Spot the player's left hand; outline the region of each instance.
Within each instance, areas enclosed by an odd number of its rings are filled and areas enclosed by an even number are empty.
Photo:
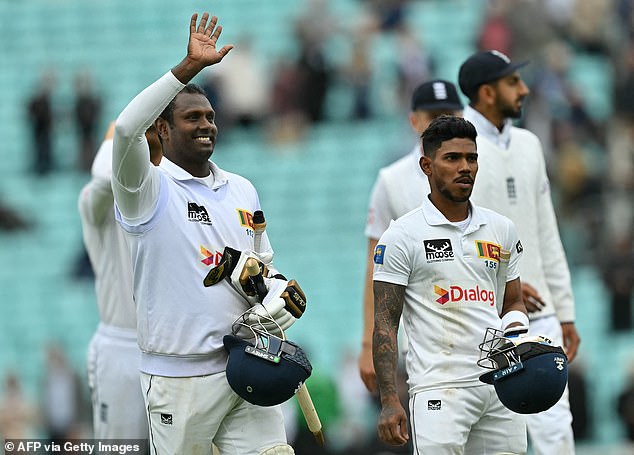
[[[576,356],[580,342],[580,338],[577,332],[574,322],[561,323],[563,338],[564,349],[568,358],[568,363],[572,362]]]
[[[384,403],[379,417],[378,428],[378,434],[380,439],[388,444],[400,446],[406,444],[409,439],[407,424],[407,417],[405,411],[397,399],[388,403]]]

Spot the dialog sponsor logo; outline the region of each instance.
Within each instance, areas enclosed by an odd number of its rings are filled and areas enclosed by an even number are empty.
[[[464,287],[459,285],[439,286],[434,284],[434,293],[440,297],[436,299],[436,302],[442,305],[447,303],[464,302],[484,303],[494,307],[495,301],[494,291],[481,288],[477,285],[473,287]]]

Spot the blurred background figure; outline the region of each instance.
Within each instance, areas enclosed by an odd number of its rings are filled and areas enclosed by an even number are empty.
[[[28,230],[32,227],[30,222],[29,222],[15,210],[4,202],[0,200],[0,231],[11,232],[24,230]]]
[[[97,134],[100,124],[102,108],[102,103],[101,96],[94,90],[92,74],[88,70],[84,70],[75,74],[74,86],[75,94],[74,106],[75,124],[77,132],[78,146],[77,165],[79,170],[89,173],[97,147]]]
[[[82,431],[81,426],[86,417],[86,396],[84,383],[80,380],[79,376],[69,362],[62,346],[56,342],[52,342],[46,348],[46,366],[41,389],[42,396],[41,400],[43,425],[48,439],[69,439],[81,437]]]
[[[48,69],[42,73],[36,89],[27,101],[27,114],[32,140],[32,168],[35,173],[39,175],[47,175],[54,167],[53,144],[53,120],[52,97],[56,82],[56,76],[53,69]]]
[[[634,446],[634,364],[630,364],[628,374],[623,388],[620,392],[617,399],[617,411],[628,440],[631,446]]]
[[[214,110],[224,110],[223,118],[227,123],[222,128],[241,127],[259,126],[268,113],[269,103],[269,82],[264,64],[261,59],[261,55],[254,51],[252,44],[252,37],[245,33],[238,39],[235,49],[224,62],[225,66],[219,67],[214,76],[218,85],[218,92],[222,97],[222,107],[218,107],[213,103]],[[212,73],[211,70],[204,73]]]
[[[5,376],[4,388],[0,397],[0,439],[22,439],[35,437],[38,421],[37,408],[23,392],[19,376],[14,371],[8,371]]]

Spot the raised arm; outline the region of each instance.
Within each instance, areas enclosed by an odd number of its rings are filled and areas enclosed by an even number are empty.
[[[187,54],[184,59],[169,72],[144,90],[131,101],[117,118],[113,146],[113,191],[117,206],[123,217],[129,224],[140,224],[147,220],[155,206],[158,198],[160,186],[160,173],[150,164],[148,143],[145,137],[145,132],[167,106],[193,77],[206,67],[220,62],[233,46],[224,46],[220,51],[216,51],[216,43],[222,29],[217,23],[217,19],[214,15],[208,25],[209,13],[204,13],[197,27],[198,14],[194,14],[191,19]]]
[[[379,418],[378,431],[380,439],[387,443],[394,445],[403,445],[408,441],[407,418],[399,398],[397,388],[398,343],[397,338],[399,323],[403,308],[404,298],[406,286],[378,281],[374,281],[374,324],[372,353],[382,408]]]

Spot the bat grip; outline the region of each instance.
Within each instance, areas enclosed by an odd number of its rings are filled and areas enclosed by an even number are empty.
[[[263,213],[260,209],[254,212],[253,218],[254,236],[254,251],[257,253],[261,253],[261,241],[262,235],[266,228],[266,221]]]
[[[246,260],[245,267],[252,281],[254,286],[260,302],[263,302],[265,297],[266,297],[267,291],[262,274],[258,261],[251,257]]]

